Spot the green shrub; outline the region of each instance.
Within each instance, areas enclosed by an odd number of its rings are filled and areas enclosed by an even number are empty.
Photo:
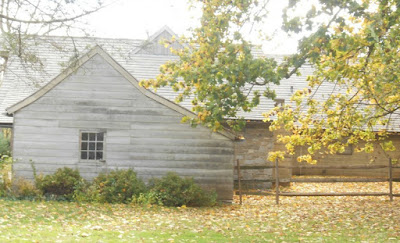
[[[93,195],[94,200],[99,202],[118,203],[128,203],[132,200],[133,196],[137,196],[141,193],[145,193],[146,189],[144,182],[138,178],[136,174],[131,168],[127,170],[119,170],[113,171],[107,174],[103,173],[96,177],[93,182],[94,190],[97,194]]]
[[[85,180],[80,180],[75,186],[75,188],[73,196],[73,200],[77,202],[90,202],[94,201],[94,195],[95,195],[94,191],[94,187],[92,184]]]
[[[5,174],[1,173],[0,176],[0,197],[4,197],[7,196],[11,188],[11,180]]]
[[[4,171],[9,163],[10,165],[12,161],[12,159],[10,151],[10,142],[11,130],[9,129],[0,129],[0,173],[2,178]],[[3,180],[0,178],[0,183],[3,183]]]
[[[11,175],[12,161],[12,157],[11,157],[7,155],[0,155],[0,197],[6,196],[9,192],[11,189]]]
[[[139,195],[135,195],[132,197],[132,201],[131,203],[135,205],[141,205],[145,206],[150,205],[156,205],[161,206],[163,205],[161,199],[157,193],[153,191],[151,191],[144,193],[140,193]]]
[[[9,187],[6,183],[2,182],[0,182],[0,197],[4,197],[8,194],[9,188]]]
[[[12,184],[11,189],[7,194],[6,196],[15,197],[13,198],[22,199],[30,199],[28,200],[36,199],[40,199],[42,196],[42,192],[38,189],[37,188],[33,182],[26,180],[22,178],[17,178]]]
[[[167,175],[159,179],[157,178],[153,179],[150,183],[151,191],[157,194],[157,198],[161,200],[162,204],[166,206],[184,206],[182,205],[191,206],[212,206],[216,204],[216,193],[202,190],[202,188],[194,182],[193,178],[184,178],[180,177],[175,173],[168,173]]]
[[[59,199],[72,200],[74,193],[75,189],[83,180],[78,170],[65,167],[66,168],[61,168],[57,170],[54,174],[50,175],[42,176],[36,176],[36,185],[38,189],[42,191],[45,196],[55,197],[55,199]]]
[[[2,129],[1,131],[0,129],[0,158],[4,155],[10,155],[10,136],[11,132],[10,131],[6,129]]]

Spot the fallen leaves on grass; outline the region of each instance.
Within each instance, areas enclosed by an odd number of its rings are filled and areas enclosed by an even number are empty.
[[[196,242],[200,241],[213,242],[255,242],[296,241],[319,242],[323,241],[338,242],[346,241],[369,242],[396,241],[400,239],[400,197],[391,202],[388,197],[281,197],[281,205],[276,205],[274,196],[258,196],[244,195],[242,206],[238,205],[238,197],[235,196],[233,204],[210,208],[194,208],[136,207],[120,204],[83,204],[59,202],[0,201],[0,241],[21,241],[58,242],[69,241],[94,242],[98,241],[139,242]],[[303,184],[297,183],[283,190],[306,191],[387,191],[387,183],[347,183]],[[394,190],[399,192],[400,184],[394,183]]]

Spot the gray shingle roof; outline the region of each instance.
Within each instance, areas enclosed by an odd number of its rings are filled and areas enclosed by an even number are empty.
[[[84,37],[80,38],[62,37],[43,37],[32,40],[26,45],[28,51],[32,51],[39,59],[41,63],[33,66],[25,64],[17,56],[11,56],[8,58],[7,69],[4,75],[2,86],[0,88],[0,124],[9,124],[13,122],[13,118],[6,115],[6,108],[11,106],[29,96],[50,81],[61,72],[64,68],[68,66],[73,55],[81,56],[85,54],[96,45],[100,46],[122,66],[138,80],[154,78],[159,72],[159,66],[170,60],[177,59],[167,51],[163,50],[158,43],[160,35],[167,36],[173,34],[169,28],[165,27],[150,39],[146,41],[142,40],[124,39],[96,38],[90,38]],[[305,64],[300,71],[303,75],[299,76],[293,75],[291,78],[282,80],[280,85],[270,85],[271,89],[275,90],[277,95],[277,99],[283,99],[287,102],[289,101],[293,91],[307,87],[306,77],[312,74],[313,70],[311,66]],[[274,107],[275,102],[262,96],[259,106],[254,109],[250,112],[243,112],[239,114],[249,120],[263,120],[262,113],[268,111]],[[168,87],[157,89],[157,93],[173,102],[177,94]],[[328,84],[320,88],[317,94],[321,97],[325,94],[330,94],[332,90],[332,86]],[[400,119],[397,117],[390,130],[399,130]],[[188,109],[192,109],[189,99],[178,104]],[[261,50],[255,48],[253,52],[256,56],[264,55]],[[283,57],[279,55],[270,56],[266,56],[274,58],[280,63]],[[266,87],[259,86],[254,88],[262,93]],[[153,39],[154,41],[153,46],[148,45]]]
[[[27,49],[36,55],[42,63],[33,66],[33,68],[25,64],[17,56],[10,56],[8,60],[7,71],[5,72],[3,84],[0,88],[0,123],[13,123],[13,118],[6,115],[6,109],[30,95],[50,81],[66,67],[74,54],[81,56],[87,52],[96,45],[99,45],[113,57],[116,61],[128,71],[138,80],[154,78],[159,72],[159,66],[166,62],[166,61],[177,58],[166,52],[159,54],[154,54],[154,48],[149,48],[143,45],[144,43],[148,44],[148,41],[127,39],[91,38],[51,37],[42,37],[34,40],[30,40]],[[308,66],[302,69],[304,76],[295,76],[286,80],[282,80],[281,85],[272,88],[276,90],[278,98],[288,100],[291,95],[291,90],[290,85],[295,90],[306,85],[305,77],[313,71]],[[250,120],[259,120],[263,119],[262,113],[270,109],[274,106],[274,102],[263,97],[260,105],[251,112],[239,114]],[[177,94],[167,87],[156,90],[158,94],[168,99],[173,101]],[[190,101],[187,100],[180,103],[181,106],[191,109]],[[254,49],[254,55],[262,55],[261,49]],[[254,88],[263,91],[264,87],[256,87]],[[142,47],[147,51],[137,51]],[[154,40],[158,42],[157,36],[153,36]],[[274,56],[279,60],[283,56]],[[164,31],[170,31],[167,27]]]

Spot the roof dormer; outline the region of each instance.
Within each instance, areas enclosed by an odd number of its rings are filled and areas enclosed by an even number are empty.
[[[174,55],[171,51],[171,47],[174,49],[180,49],[184,47],[181,44],[176,41],[173,42],[170,46],[166,47],[164,46],[166,45],[159,43],[165,40],[171,40],[173,36],[174,37],[178,37],[177,36],[168,26],[165,26],[151,36],[146,40],[143,41],[138,47],[133,50],[132,49],[132,54],[138,54],[161,55]]]

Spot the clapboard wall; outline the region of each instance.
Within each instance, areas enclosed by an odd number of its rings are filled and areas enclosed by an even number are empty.
[[[187,124],[181,124],[182,114],[144,95],[100,55],[96,55],[48,92],[32,103],[14,113],[14,134],[13,155],[16,160],[13,168],[16,176],[33,179],[32,163],[39,173],[47,174],[55,172],[57,168],[64,167],[78,168],[84,178],[91,179],[99,173],[117,169],[133,168],[143,180],[161,176],[171,171],[183,176],[191,176],[204,187],[216,189],[220,199],[232,200],[233,180],[233,142],[228,138],[218,133],[214,133],[203,127],[192,128]],[[105,155],[105,162],[80,161],[80,132],[101,129],[106,130]]]

